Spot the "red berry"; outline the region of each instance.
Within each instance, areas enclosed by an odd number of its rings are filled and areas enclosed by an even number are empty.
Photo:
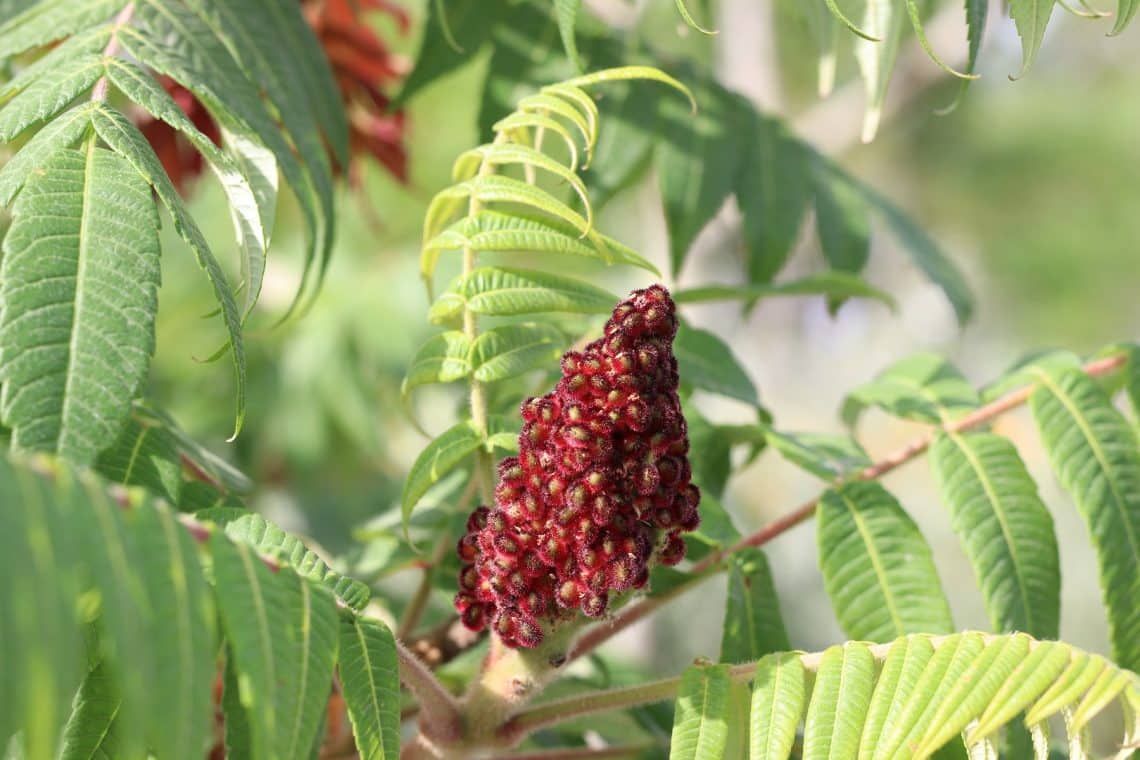
[[[519,454],[500,463],[495,508],[475,510],[468,522],[468,534],[458,545],[463,563],[455,605],[469,628],[490,625],[507,647],[534,647],[575,608],[591,618],[605,615],[611,594],[646,586],[651,561],[674,564],[685,556],[680,531],[698,525],[699,492],[690,482],[687,433],[677,393],[676,363],[671,344],[677,324],[674,304],[661,285],[634,292],[615,308],[601,338],[562,358],[562,378],[551,393],[522,402]]]

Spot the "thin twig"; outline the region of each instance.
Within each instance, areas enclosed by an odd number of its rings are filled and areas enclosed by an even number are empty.
[[[790,512],[726,548],[711,552],[690,570],[694,577],[658,597],[647,597],[620,610],[611,620],[587,630],[568,652],[568,661],[589,653],[616,634],[696,585],[707,576],[701,574],[707,571],[719,571],[724,559],[746,548],[761,546],[811,518],[821,497],[817,496]],[[875,480],[923,454],[940,432],[959,433],[979,427],[1026,403],[1037,384],[1030,384],[1006,395],[957,420],[926,433],[856,474],[851,479],[859,481]],[[1114,355],[1087,363],[1081,368],[1086,374],[1093,377],[1107,374],[1122,367],[1128,358],[1124,355]]]

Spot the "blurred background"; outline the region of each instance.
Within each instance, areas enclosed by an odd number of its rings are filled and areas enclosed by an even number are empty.
[[[838,410],[844,394],[895,360],[924,349],[944,354],[980,386],[1028,352],[1058,346],[1089,354],[1107,343],[1140,336],[1140,222],[1135,193],[1140,170],[1140,75],[1137,64],[1140,28],[1106,41],[1109,22],[1076,18],[1058,7],[1035,68],[1019,82],[1007,78],[1021,67],[1020,40],[995,1],[977,80],[953,114],[937,116],[959,88],[906,38],[877,140],[868,146],[858,140],[864,97],[849,56],[840,56],[837,91],[824,103],[816,98],[812,42],[798,19],[762,0],[719,0],[702,9],[721,33],[707,38],[683,26],[670,1],[586,2],[612,25],[636,25],[662,49],[682,51],[715,70],[724,83],[740,91],[909,211],[966,272],[979,304],[974,320],[961,330],[947,301],[883,235],[875,233],[867,279],[896,296],[897,311],[873,301],[850,301],[830,317],[823,298],[769,299],[746,318],[736,304],[685,307],[689,320],[724,337],[749,372],[781,430],[842,432]],[[437,329],[426,323],[427,298],[417,272],[422,215],[432,194],[447,184],[453,157],[480,142],[475,124],[486,54],[418,94],[407,106],[408,180],[403,184],[375,163],[360,167],[356,185],[340,191],[339,239],[324,289],[309,314],[279,326],[299,278],[302,230],[290,198],[283,198],[262,301],[249,329],[249,408],[245,430],[235,443],[225,443],[232,421],[231,368],[203,361],[222,341],[202,319],[212,300],[191,256],[168,234],[152,394],[188,431],[249,474],[257,485],[249,504],[288,529],[308,535],[330,555],[352,554],[360,565],[393,549],[382,541],[359,543],[361,525],[397,514],[402,477],[427,440],[410,421],[400,397],[400,381],[417,346]],[[1018,412],[997,423],[1017,444],[1055,516],[1063,566],[1062,637],[1079,646],[1108,653],[1094,558],[1075,508],[1055,484],[1027,413]],[[724,599],[715,579],[660,617],[623,635],[606,650],[646,670],[671,673],[697,656],[717,656]],[[842,640],[817,571],[814,529],[809,522],[767,546],[793,645],[811,651]],[[960,628],[988,626],[971,570],[935,494],[927,466],[919,460],[886,480],[929,537]],[[820,492],[820,484],[770,451],[732,478],[724,501],[742,531],[752,530]],[[623,191],[604,208],[597,225],[666,269],[667,242],[656,184],[647,180]],[[742,257],[738,213],[727,207],[703,233],[675,286],[739,281]],[[871,411],[861,419],[857,434],[874,458],[903,444],[922,429]],[[220,190],[206,177],[192,187],[193,210],[223,251],[230,226]],[[433,434],[451,424],[463,389],[435,386],[416,395],[415,416]],[[424,0],[396,0],[412,17],[407,33],[387,14],[369,18],[396,54],[412,55],[424,13]],[[930,21],[934,46],[950,61],[964,59],[966,34],[957,1]],[[699,398],[696,404],[717,422],[755,421],[748,409],[720,399]],[[418,583],[418,572],[388,575],[383,594],[397,611]],[[819,245],[807,235],[784,278],[820,269]],[[647,273],[612,272],[607,283],[616,293],[649,284]],[[432,599],[433,616],[446,615],[451,597],[441,590]]]

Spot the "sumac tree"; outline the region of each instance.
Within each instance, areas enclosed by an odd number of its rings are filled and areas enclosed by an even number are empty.
[[[1140,748],[1140,346],[1119,342],[1086,359],[1062,351],[1034,356],[980,390],[939,355],[903,357],[848,395],[840,414],[851,428],[868,407],[925,427],[907,447],[873,460],[854,436],[789,432],[762,403],[733,345],[686,322],[686,304],[824,295],[833,312],[848,298],[893,299],[863,279],[875,215],[965,324],[974,302],[959,268],[897,204],[708,73],[634,26],[610,29],[579,0],[431,0],[410,69],[393,50],[412,22],[397,0],[0,0],[0,233],[0,425],[10,453],[0,460],[0,750],[6,758],[590,758],[594,757],[761,758],[1089,757],[1092,720],[1116,713],[1099,731],[1120,758]],[[149,390],[165,249],[194,256],[213,294],[214,356],[233,362],[234,437],[247,417],[250,335],[279,216],[305,239],[295,294],[274,310],[279,331],[305,318],[321,288],[344,207],[335,196],[340,181],[359,189],[369,161],[407,182],[407,158],[433,146],[404,143],[405,105],[476,57],[484,68],[475,146],[455,158],[452,184],[437,191],[424,212],[419,270],[435,332],[409,359],[400,392],[412,427],[426,386],[456,384],[464,389],[452,419],[397,477],[400,498],[367,529],[385,539],[363,582],[352,577],[360,553],[334,557],[245,507],[251,480],[185,431]],[[935,54],[924,29],[937,1],[772,0],[802,17],[817,45],[819,89],[826,96],[849,50],[867,86],[863,139],[875,136],[898,48],[911,35],[950,76],[973,79],[990,3],[966,0],[965,62],[958,67]],[[671,678],[590,683],[576,666],[616,635],[717,574],[728,575],[721,648]],[[804,521],[815,521],[823,583],[848,641],[814,654],[793,649],[763,546]],[[958,630],[925,536],[881,476],[926,459],[989,615],[990,631]],[[766,450],[821,478],[820,494],[753,533],[739,532],[723,499],[727,480]],[[1060,542],[1091,542],[1110,634],[1110,658],[1060,642]],[[669,244],[664,269],[597,227],[599,208],[650,173],[658,186]],[[1059,537],[1017,448],[990,423],[1027,405],[1055,472],[1088,527],[1087,536]],[[670,289],[700,233],[728,202],[738,208],[745,263],[739,281]],[[1007,6],[1030,69],[1055,6],[1053,0],[1015,0]],[[233,230],[223,258],[205,212],[191,213],[204,168],[216,177]],[[783,275],[808,217],[826,267],[805,277]],[[693,391],[724,396],[751,410],[732,424],[710,423],[693,402]],[[708,7],[675,2],[679,27],[706,35]],[[620,295],[603,286],[605,268],[621,269],[636,288]],[[1119,0],[1112,32],[1123,32],[1140,3]],[[410,595],[385,579],[411,567],[421,579]]]

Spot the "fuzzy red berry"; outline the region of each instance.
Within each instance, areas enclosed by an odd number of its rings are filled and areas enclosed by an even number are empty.
[[[478,630],[488,625],[510,647],[537,647],[553,627],[576,612],[595,618],[605,615],[613,595],[647,586],[651,563],[675,564],[683,559],[685,546],[680,534],[698,525],[699,491],[691,483],[687,433],[677,393],[677,371],[671,345],[677,329],[675,306],[662,285],[637,291],[615,308],[601,338],[562,357],[562,379],[551,393],[524,401],[519,412],[524,423],[519,438],[519,454],[500,463],[495,508],[479,507],[468,522],[468,533],[458,544],[463,565],[456,605],[466,626]]]

